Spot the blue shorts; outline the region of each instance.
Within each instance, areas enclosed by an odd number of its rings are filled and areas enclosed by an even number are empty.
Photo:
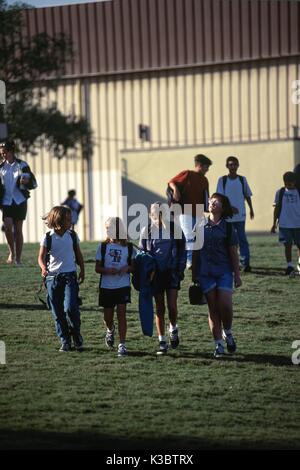
[[[230,292],[234,291],[233,290],[233,275],[231,272],[227,272],[219,275],[211,275],[213,274],[205,275],[200,275],[199,280],[203,293],[205,294],[212,290],[216,288],[222,290]]]
[[[300,228],[283,228],[279,227],[279,242],[285,244],[289,245],[293,245],[293,243],[298,246],[300,247]]]

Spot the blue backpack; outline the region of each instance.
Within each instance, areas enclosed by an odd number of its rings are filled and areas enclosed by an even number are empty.
[[[155,273],[156,267],[156,263],[152,255],[148,252],[141,250],[136,254],[135,261],[135,266],[134,270],[132,274],[132,284],[135,290],[140,291],[144,289],[152,289],[153,285],[153,280]]]

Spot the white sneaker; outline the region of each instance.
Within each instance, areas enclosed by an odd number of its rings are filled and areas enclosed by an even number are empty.
[[[120,343],[118,347],[118,354],[117,352],[118,357],[123,357],[127,356],[128,352],[127,354],[127,350],[125,346],[125,345]]]

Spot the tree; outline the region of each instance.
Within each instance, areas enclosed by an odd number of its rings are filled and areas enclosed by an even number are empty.
[[[0,0],[0,79],[6,84],[6,106],[0,105],[0,122],[7,122],[9,136],[17,140],[21,149],[35,153],[37,148],[43,146],[50,150],[59,158],[65,156],[68,150],[82,143],[85,154],[87,154],[91,140],[91,133],[89,125],[86,119],[72,115],[64,115],[58,110],[56,102],[47,107],[41,105],[42,99],[50,88],[55,90],[65,71],[66,65],[74,56],[71,40],[64,34],[58,34],[52,37],[45,32],[29,37],[25,35],[24,9],[30,7],[22,2],[9,7],[5,0]]]

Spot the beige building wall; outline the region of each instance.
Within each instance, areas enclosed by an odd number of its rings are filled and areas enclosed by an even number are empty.
[[[159,199],[165,201],[166,197],[165,192],[168,181],[179,172],[186,169],[193,169],[193,157],[198,153],[204,153],[214,162],[207,174],[211,194],[216,191],[217,182],[219,177],[228,173],[225,164],[227,156],[233,155],[238,157],[240,163],[239,174],[246,176],[253,194],[252,198],[255,218],[250,221],[249,214],[249,209],[247,209],[247,231],[269,231],[272,225],[273,205],[276,190],[283,186],[282,176],[285,172],[293,169],[295,164],[294,155],[294,144],[291,140],[283,142],[244,144],[237,144],[217,146],[198,147],[180,149],[132,152],[122,152],[122,158],[126,163],[127,173],[126,177],[132,184],[147,188],[144,193],[140,192],[140,199],[135,202],[142,202],[143,195],[146,202],[155,202],[149,199],[149,193],[156,196],[155,200]]]
[[[39,240],[44,229],[40,217],[54,205],[62,202],[69,189],[76,189],[78,198],[85,205],[78,228],[80,239],[95,240],[102,238],[105,217],[122,212],[119,201],[124,185],[131,191],[131,198],[135,196],[135,187],[126,186],[130,180],[150,191],[154,188],[162,192],[167,180],[180,169],[191,166],[192,158],[195,152],[213,153],[214,166],[211,171],[211,188],[216,177],[224,172],[223,161],[228,154],[235,153],[241,160],[241,172],[247,176],[257,199],[254,204],[259,208],[262,188],[266,189],[269,199],[279,183],[281,173],[292,168],[294,163],[293,143],[285,140],[293,138],[293,126],[300,126],[300,106],[292,103],[292,82],[300,76],[300,65],[290,59],[283,59],[279,61],[267,61],[261,64],[236,64],[138,74],[88,78],[75,81],[64,81],[57,91],[49,93],[46,102],[51,103],[57,101],[58,105],[65,113],[86,115],[90,120],[93,133],[94,151],[89,161],[83,161],[80,148],[71,152],[67,158],[58,161],[44,147],[37,156],[24,156],[36,174],[39,185],[29,201],[29,214],[24,226],[24,242],[34,242]],[[261,214],[258,209],[255,222],[249,228],[264,230],[270,223],[264,222],[267,212],[268,201]],[[151,142],[141,142],[138,133],[139,123],[150,126]],[[274,169],[273,178],[263,172],[268,168]],[[164,155],[169,155],[167,165]],[[217,144],[221,147],[206,147]],[[0,241],[5,241],[2,233]]]

